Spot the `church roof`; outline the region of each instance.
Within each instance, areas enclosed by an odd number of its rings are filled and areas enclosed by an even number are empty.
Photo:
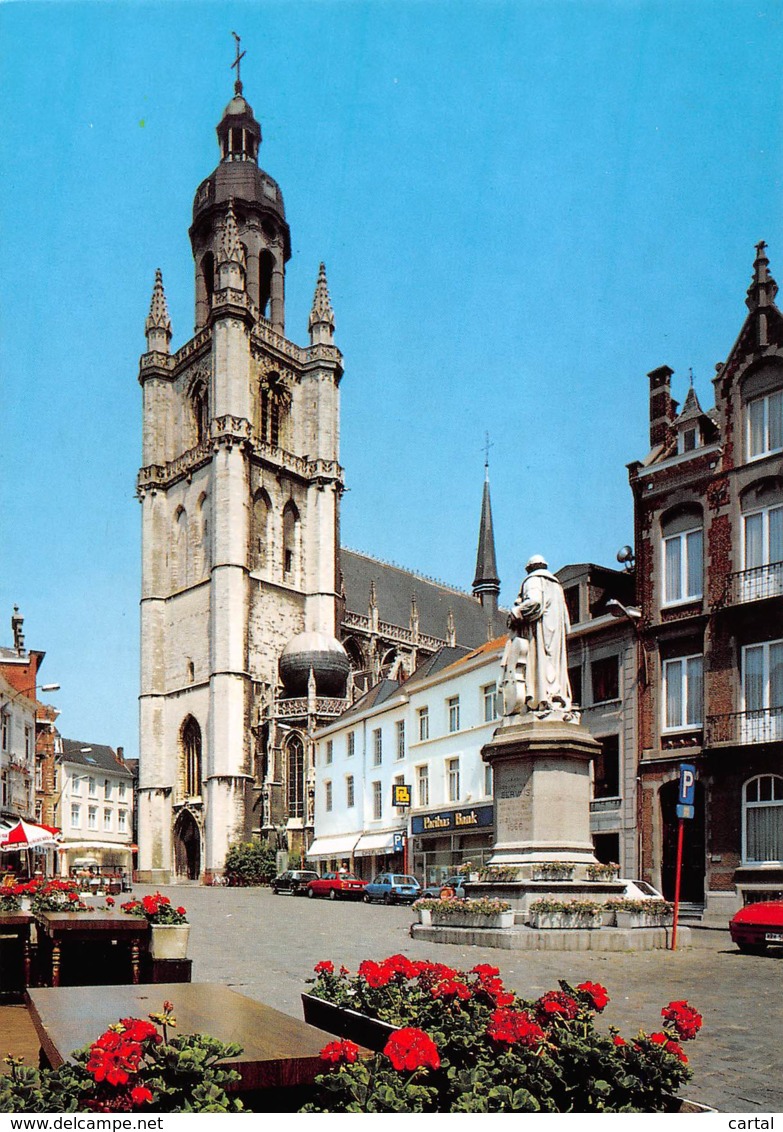
[[[408,629],[410,624],[411,600],[415,594],[419,623],[419,632],[446,641],[449,611],[453,613],[457,643],[472,648],[476,647],[505,628],[505,613],[493,618],[476,597],[445,584],[347,548],[340,548],[340,562],[346,601],[346,611],[367,617],[371,584],[375,584],[379,620]]]

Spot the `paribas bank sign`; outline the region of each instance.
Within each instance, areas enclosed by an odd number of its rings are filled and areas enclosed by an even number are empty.
[[[493,826],[493,805],[472,807],[467,809],[441,811],[436,813],[415,815],[411,817],[411,834],[415,836],[485,828]]]

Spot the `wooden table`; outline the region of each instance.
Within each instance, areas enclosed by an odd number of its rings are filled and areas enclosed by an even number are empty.
[[[44,936],[51,942],[51,987],[60,987],[61,946],[86,941],[111,943],[115,941],[130,943],[130,973],[133,984],[139,983],[140,943],[148,940],[150,930],[147,918],[106,911],[96,912],[39,912],[36,916],[40,935]]]
[[[22,954],[23,987],[28,987],[30,983],[31,967],[31,956],[30,937],[31,929],[34,919],[30,913],[21,911],[0,913],[0,936],[13,936],[21,940]],[[2,979],[0,977],[0,993],[6,989],[3,985]]]
[[[240,1074],[240,1080],[228,1087],[233,1091],[244,1092],[307,1085],[325,1068],[318,1054],[335,1036],[216,983],[173,983],[93,987],[65,987],[28,990],[26,997],[45,1057],[54,1068],[59,1067],[74,1051],[91,1043],[112,1024],[125,1016],[146,1019],[150,1013],[161,1012],[163,1001],[172,1001],[177,1025],[174,1034],[205,1033],[225,1043],[236,1043],[243,1047],[243,1054],[225,1061]]]

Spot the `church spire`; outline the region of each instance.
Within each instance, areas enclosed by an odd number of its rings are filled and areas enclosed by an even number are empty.
[[[773,305],[778,289],[776,282],[769,272],[769,261],[765,253],[767,244],[761,240],[756,246],[756,258],[754,262],[754,272],[752,281],[747,293],[746,304],[752,314],[757,314],[757,337],[759,346],[768,346],[767,325],[767,308]]]
[[[311,345],[324,343],[332,345],[335,324],[335,320],[328,289],[325,266],[321,261],[315,290],[312,309],[310,313],[308,325]]]
[[[150,307],[150,311],[145,323],[145,332],[147,339],[148,353],[156,352],[169,353],[169,345],[172,334],[172,330],[162,278],[162,273],[160,269],[156,269],[155,278]]]
[[[488,607],[491,613],[497,613],[500,586],[500,582],[497,571],[493,525],[490,496],[488,459],[485,459],[485,476],[479,533],[476,570],[472,588],[474,596],[478,597],[483,607]]]

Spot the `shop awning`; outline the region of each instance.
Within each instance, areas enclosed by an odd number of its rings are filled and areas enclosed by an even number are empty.
[[[313,859],[321,858],[325,859],[343,856],[351,856],[360,834],[354,833],[331,837],[321,837],[314,840],[307,852],[306,857]]]
[[[395,839],[405,834],[404,828],[399,830],[365,834],[360,838],[354,849],[354,856],[366,856],[378,853],[390,853],[394,852]]]
[[[58,846],[60,853],[67,852],[74,850],[94,850],[111,851],[121,853],[131,853],[132,849],[131,845],[126,843],[116,843],[92,841],[69,841]]]

